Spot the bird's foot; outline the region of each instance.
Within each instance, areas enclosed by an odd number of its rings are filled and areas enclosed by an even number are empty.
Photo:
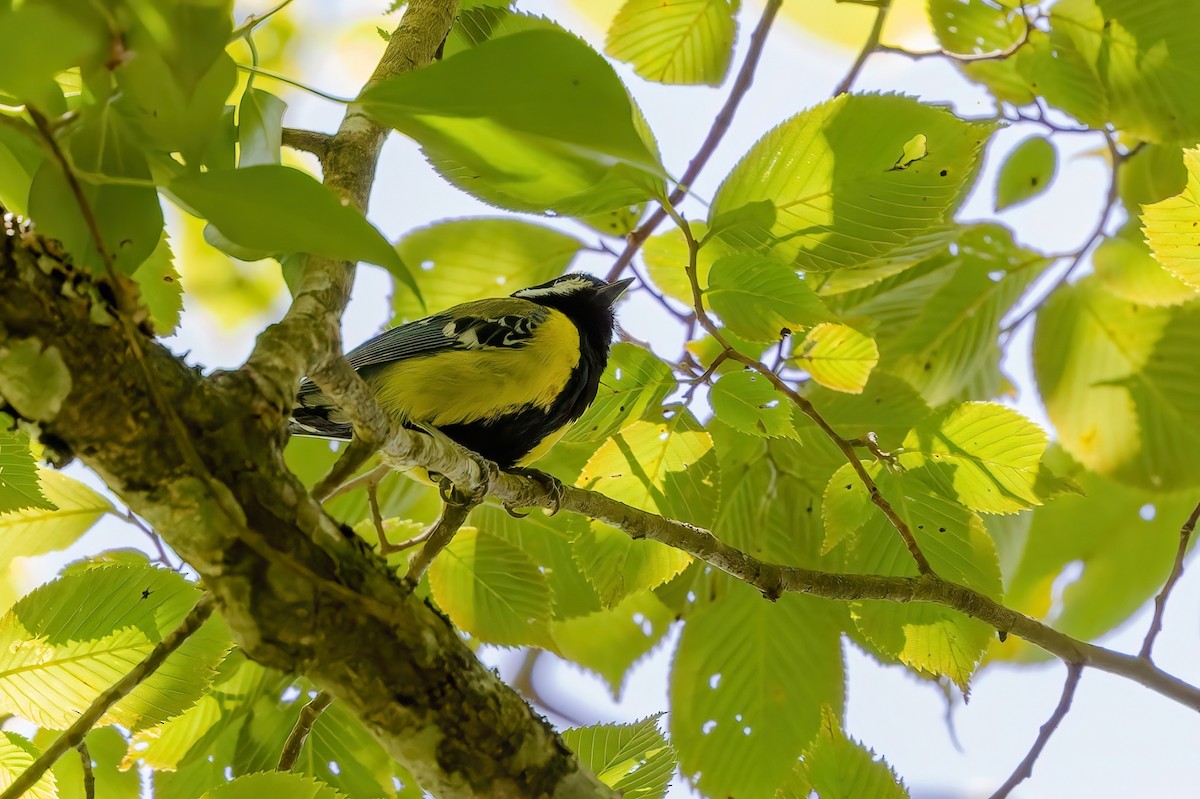
[[[561,508],[564,489],[562,482],[555,477],[540,470],[522,467],[513,467],[507,470],[511,474],[527,478],[535,482],[546,492],[550,499],[549,515],[556,515]],[[506,505],[505,508],[510,514],[519,518],[529,514],[526,513],[518,514],[513,508]]]

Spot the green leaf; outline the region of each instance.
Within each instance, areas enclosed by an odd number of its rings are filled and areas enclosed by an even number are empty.
[[[178,326],[182,305],[182,288],[179,274],[175,268],[167,234],[164,230],[157,246],[148,259],[139,266],[132,276],[139,288],[143,302],[146,306],[156,334],[163,336],[171,335]]]
[[[807,393],[807,397],[825,420],[846,438],[862,438],[873,432],[883,448],[888,449],[898,446],[911,428],[929,413],[929,407],[912,386],[900,378],[877,371],[871,375],[862,393],[856,395],[833,391],[820,386],[814,386]]]
[[[162,235],[163,217],[160,202],[142,146],[119,115],[106,105],[85,107],[77,124],[71,127],[66,143],[81,191],[99,230],[105,252],[119,272],[130,274],[154,251]],[[98,272],[106,271],[105,260],[98,251],[92,228],[80,206],[80,201],[56,159],[47,159],[41,165],[30,188],[29,203],[30,216],[46,234],[59,240],[76,261]]]
[[[1192,149],[1184,151],[1184,161],[1188,175],[1186,187],[1178,194],[1156,203],[1144,206],[1141,219],[1144,233],[1155,258],[1171,273],[1193,289],[1200,289],[1200,149]]]
[[[344,795],[315,779],[288,772],[265,772],[246,775],[204,793],[201,799],[261,799],[265,796],[285,796],[289,799],[341,799]]]
[[[923,291],[902,293],[890,299],[904,303],[903,308],[886,311],[891,317],[874,332],[881,351],[881,368],[902,377],[919,390],[928,403],[935,406],[959,397],[980,372],[997,372],[999,353],[996,343],[1001,319],[1050,262],[1036,253],[1016,247],[1008,230],[994,225],[980,225],[959,234],[955,253],[938,256],[954,269],[946,281],[930,293],[927,283]],[[859,306],[854,313],[863,313],[866,308]]]
[[[1182,304],[1197,298],[1198,290],[1167,270],[1159,260],[1155,258],[1146,242],[1139,237],[1135,240],[1119,235],[1101,241],[1092,254],[1092,265],[1097,278],[1106,290],[1121,298],[1137,304],[1156,307]]]
[[[50,422],[57,416],[71,389],[72,383],[69,371],[58,349],[53,346],[43,349],[40,341],[34,338],[18,339],[7,347],[0,342],[0,394],[23,418]]]
[[[155,644],[177,627],[200,595],[199,589],[174,572],[138,565],[110,565],[69,573],[25,596],[0,621],[0,707],[45,728],[64,729],[99,695],[147,656]],[[214,616],[166,660],[161,667],[106,713],[100,724],[117,723],[135,730],[158,723],[189,708],[207,688],[216,667],[231,646],[223,621]]]
[[[238,119],[238,141],[239,147],[238,168],[244,168],[256,165],[280,165],[281,152],[282,118],[287,105],[283,100],[263,90],[251,88],[244,92],[239,108]]]
[[[1046,433],[1015,410],[996,403],[984,402],[968,402],[947,409],[924,420],[913,429],[905,440],[899,462],[904,468],[913,469],[925,466],[925,474],[933,480],[941,493],[978,512],[1008,514],[1043,503],[1035,488],[1047,439]]]
[[[835,472],[826,486],[822,500],[822,517],[825,531],[822,552],[829,552],[844,540],[850,538],[871,518],[874,506],[865,485],[855,472],[851,464],[845,463]]]
[[[341,202],[333,192],[299,169],[277,165],[261,165],[243,169],[212,172],[174,179],[169,190],[199,216],[207,219],[226,237],[240,246],[272,253],[304,252],[313,255],[374,263],[385,267],[414,290],[418,291],[414,278],[386,239],[354,208]]]
[[[95,782],[95,797],[132,797],[140,795],[140,774],[135,770],[120,770],[119,766],[126,753],[128,745],[117,729],[109,727],[90,731],[84,740],[92,763],[91,772]],[[84,787],[82,764],[79,755],[69,752],[53,765],[53,774],[58,786],[57,799],[88,799]],[[42,730],[35,736],[34,743],[43,748],[57,738],[58,733]]]
[[[5,122],[0,125],[0,204],[12,213],[28,216],[28,201],[31,184],[46,155],[36,142],[38,134],[33,126],[18,117],[5,115]]]
[[[855,394],[862,393],[872,372],[879,360],[879,351],[874,339],[846,325],[829,323],[823,323],[809,330],[793,357],[797,367],[808,372],[817,383],[834,390]]]
[[[551,629],[556,652],[562,657],[599,675],[607,684],[615,700],[621,696],[625,677],[632,665],[648,653],[663,639],[675,619],[674,614],[650,590],[630,594],[613,607],[553,622]]]
[[[882,758],[877,759],[874,752],[844,734],[834,714],[825,712],[820,734],[811,748],[805,753],[803,769],[808,781],[821,799],[857,799],[862,796],[877,799],[908,799],[909,795],[894,771]]]
[[[688,244],[682,231],[676,226],[667,231],[653,236],[645,241],[642,252],[646,268],[652,282],[666,296],[679,302],[689,309],[693,306],[692,290],[685,269],[689,261]],[[696,262],[697,282],[702,290],[707,289],[711,267],[718,258],[731,254],[730,248],[719,239],[707,236],[707,224],[693,220],[689,225],[693,234],[701,243]]]
[[[716,416],[731,427],[744,433],[767,437],[789,436],[795,432],[792,422],[794,407],[789,399],[778,391],[764,376],[748,371],[726,373],[711,389],[710,398]]]
[[[429,309],[442,309],[467,301],[507,295],[520,289],[540,284],[563,274],[584,244],[577,239],[547,227],[511,218],[472,218],[442,222],[410,232],[396,244],[396,249],[404,263],[413,265],[415,279]],[[411,294],[398,293],[392,298],[396,321],[410,321],[424,316],[428,311]]]
[[[1107,292],[1095,278],[1086,278],[1075,285],[1059,288],[1039,313],[1033,348],[1034,373],[1049,417],[1058,432],[1058,441],[1072,457],[1101,475],[1150,490],[1174,490],[1200,483],[1193,454],[1200,445],[1200,430],[1188,421],[1200,415],[1200,382],[1193,370],[1183,368],[1200,349],[1200,303],[1152,309],[1125,301]]]
[[[714,263],[709,276],[709,285],[706,295],[707,302],[733,332],[751,341],[762,342],[776,341],[788,333],[807,328],[830,318],[829,313],[807,282],[799,277],[793,269],[763,256],[740,254],[722,257]]]
[[[81,537],[103,514],[112,510],[110,502],[85,484],[54,470],[38,468],[36,480],[46,498],[38,504],[26,506],[14,512],[0,513],[0,563],[10,563],[15,557],[29,557],[67,548]],[[3,478],[11,476],[6,468],[0,465],[0,498],[4,497]],[[4,463],[5,453],[4,437],[10,434],[0,433],[0,464]]]
[[[637,74],[649,80],[670,84],[700,84],[719,85],[725,78],[731,61],[735,29],[736,2],[723,0],[626,0],[617,14],[608,32],[605,50],[613,58],[630,63]]]
[[[497,537],[464,527],[438,556],[430,567],[429,582],[433,598],[459,628],[483,642],[510,646],[544,645],[548,637],[547,625],[552,615],[552,598],[544,576],[522,550]]]
[[[1035,197],[1046,190],[1055,176],[1057,167],[1057,152],[1052,142],[1044,136],[1032,136],[1019,143],[1008,155],[997,174],[995,209],[1000,211]]]
[[[29,447],[29,438],[25,433],[0,429],[0,535],[4,535],[3,530],[15,518],[31,509],[43,511],[54,511],[58,507],[44,493],[35,461]]]
[[[670,368],[649,350],[624,342],[614,345],[605,372],[601,379],[596,399],[585,414],[575,423],[565,437],[566,441],[586,442],[606,440],[627,424],[661,409],[663,400],[678,384]]]
[[[435,64],[371,85],[359,99],[367,114],[417,140],[433,163],[452,183],[486,200],[514,210],[544,213],[548,210],[570,215],[589,214],[638,202],[661,194],[661,165],[642,133],[643,122],[609,63],[573,35],[559,30],[529,30],[491,39]]]
[[[774,211],[769,225],[740,225],[722,234],[727,241],[751,248],[763,247],[771,257],[810,272],[863,267],[891,259],[901,252],[911,262],[941,246],[938,240],[913,248],[926,235],[945,228],[973,180],[982,148],[993,128],[989,125],[963,122],[946,111],[899,95],[843,95],[785,121],[755,144],[723,182],[710,208],[710,227],[724,215],[765,200]],[[893,168],[907,145],[917,134],[926,136],[928,155],[901,170]]]
[[[1200,7],[1175,0],[1067,0],[1055,4],[1050,15],[1050,33],[1036,32],[1019,54],[1018,67],[1024,79],[1048,101],[1092,127],[1113,126],[1135,139],[1161,143],[1176,142],[1194,143],[1200,136],[1200,111],[1194,101],[1194,80],[1200,68]]]
[[[818,733],[823,703],[842,709],[845,687],[839,628],[831,602],[787,593],[773,604],[745,584],[730,582],[728,592],[693,615],[685,626],[671,671],[671,739],[679,755],[681,772],[707,796],[769,796],[786,780],[798,756]]]
[[[671,418],[661,422],[635,421],[599,447],[587,463],[575,484],[597,491],[626,504],[674,518],[705,524],[716,511],[717,478],[711,437],[688,412],[677,409]],[[634,540],[620,530],[594,521],[576,543],[575,558],[599,593],[604,606],[611,607],[633,592],[658,586],[681,572],[691,561],[690,555],[651,540]]]
[[[607,785],[620,793],[623,799],[658,799],[665,794],[675,769],[675,760],[673,751],[657,728],[657,715],[632,724],[606,724],[567,729],[562,734],[563,742],[579,755],[581,763]]]
[[[573,557],[574,543],[586,523],[582,518],[559,514],[551,516],[538,512],[522,518],[514,518],[498,506],[484,504],[473,510],[467,522],[480,530],[498,537],[521,550],[542,571],[553,598],[554,619],[559,620],[588,614],[600,610],[599,598]]]
[[[1129,487],[1082,470],[1075,464],[1073,478],[1079,481],[1087,496],[1065,495],[1032,512],[1032,521],[1016,567],[1007,573],[1006,604],[1080,640],[1091,641],[1123,623],[1162,588],[1174,560],[1181,526],[1195,505],[1195,497],[1190,493],[1170,495]],[[1047,655],[1038,648],[1011,638],[1004,644],[995,643],[989,657],[1023,660],[1044,660]],[[1071,470],[1059,453],[1054,469]]]
[[[0,734],[0,785],[8,786],[21,774],[27,770],[41,754],[41,751],[25,738],[13,732],[3,731]],[[48,769],[39,780],[26,792],[20,795],[31,799],[59,799],[59,793],[56,774]]]
[[[997,599],[1002,589],[996,548],[978,515],[930,490],[925,467],[894,476],[877,464],[865,464],[884,497],[906,522],[923,553],[939,576]],[[964,691],[993,633],[990,627],[943,606],[925,603],[905,604],[881,601],[859,601],[850,608],[856,626],[869,648],[882,658],[900,661],[915,671],[952,679]],[[915,576],[918,570],[900,535],[879,510],[872,510],[869,520],[850,540],[845,567],[848,572],[896,576]]]
[[[334,702],[315,722],[293,770],[317,779],[349,797],[370,796],[394,796],[400,799],[419,799],[423,794],[412,775],[386,752],[383,747],[343,703]],[[267,766],[274,767],[282,747],[274,747],[270,753],[273,759]],[[402,786],[398,791],[394,781],[399,781]],[[288,725],[285,732],[290,732],[292,725]]]
[[[114,71],[118,89],[115,102],[123,116],[135,127],[140,138],[161,153],[178,153],[193,172],[203,164],[212,169],[232,168],[232,143],[225,149],[222,141],[232,130],[232,115],[226,116],[226,103],[237,84],[237,66],[225,50],[232,31],[232,0],[181,0],[163,6],[153,15],[131,14],[133,21],[125,35],[123,59]],[[94,24],[104,27],[106,20],[99,17]]]
[[[958,0],[928,0],[928,13],[934,31],[942,48],[952,53],[967,55],[1004,52],[1020,42],[1027,24],[1019,9],[1019,4],[1010,0],[985,0],[963,3]],[[1018,72],[1015,58],[1011,58],[972,62],[954,61],[955,65],[968,77],[983,84],[1000,100],[1020,106],[1033,102],[1034,96],[1026,82]]]
[[[0,11],[0,90],[29,101],[47,111],[43,99],[52,86],[56,74],[78,64],[101,45],[97,32],[47,4],[24,4],[15,10]]]

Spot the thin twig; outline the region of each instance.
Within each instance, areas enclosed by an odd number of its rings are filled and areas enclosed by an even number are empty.
[[[85,799],[95,799],[95,788],[96,784],[91,755],[85,741],[80,741],[76,748],[78,751],[81,759],[82,775],[82,784]]]
[[[288,771],[294,766],[300,754],[304,744],[313,726],[320,715],[333,701],[332,696],[321,690],[301,709],[298,719],[289,734],[283,747],[277,769],[281,771]]]
[[[281,131],[281,141],[282,145],[293,149],[310,153],[317,157],[323,163],[327,155],[333,137],[329,134],[317,131],[284,127]]]
[[[1139,657],[1150,661],[1154,643],[1162,628],[1166,604],[1172,591],[1182,575],[1186,555],[1191,537],[1200,518],[1200,504],[1198,504],[1180,528],[1178,548],[1172,569],[1161,592],[1157,595],[1152,620],[1142,646]]]
[[[899,55],[916,60],[932,57],[939,57],[959,62],[969,63],[1006,60],[1014,55],[1030,41],[1036,19],[1030,20],[1026,6],[1023,4],[1019,6],[1019,11],[1024,19],[1024,27],[1022,35],[1015,41],[1006,47],[999,50],[981,53],[958,53],[942,49],[916,51],[885,44],[876,44],[876,51]]]
[[[1071,260],[1066,270],[1058,277],[1044,294],[1015,320],[1008,324],[1000,331],[1000,335],[1007,336],[1017,329],[1039,309],[1072,275],[1104,235],[1119,197],[1119,165],[1133,153],[1121,155],[1112,134],[1105,132],[1104,139],[1110,153],[1112,162],[1109,184],[1103,208],[1098,222],[1086,240],[1071,256]]]
[[[113,705],[127,695],[161,666],[165,659],[194,634],[212,614],[216,605],[211,594],[205,594],[197,602],[179,626],[154,647],[148,656],[96,699],[76,720],[73,724],[48,746],[39,757],[0,794],[0,799],[16,799],[34,786],[59,758],[69,750],[79,746],[87,734],[105,715]]]
[[[182,561],[177,565],[172,562],[165,545],[161,537],[127,508],[126,512],[122,518],[141,532],[148,538],[158,555],[158,562],[175,572],[182,568]]]
[[[572,726],[582,726],[584,720],[564,711],[558,706],[550,702],[538,689],[533,679],[534,672],[538,661],[546,652],[543,650],[530,648],[525,651],[521,667],[510,683],[511,687],[533,704],[565,720]]]
[[[867,38],[856,59],[845,76],[833,91],[833,96],[836,97],[849,91],[865,65],[868,58],[879,49],[881,36],[884,25],[893,0],[879,0],[877,14]]]
[[[919,546],[908,524],[884,497],[860,460],[852,443],[837,433],[819,413],[809,400],[801,395],[781,377],[764,364],[734,349],[706,313],[697,274],[697,262],[699,243],[692,234],[689,224],[670,205],[663,205],[685,235],[690,255],[685,268],[691,287],[694,307],[698,322],[725,350],[724,354],[730,359],[742,363],[768,379],[774,387],[783,393],[812,420],[841,451],[868,491],[871,501],[881,510],[900,536],[922,575],[931,575],[935,572]]]
[[[761,17],[751,37],[747,53],[732,86],[728,98],[716,116],[707,136],[669,197],[670,205],[678,204],[686,195],[730,127],[739,105],[753,83],[754,75],[763,51],[768,34],[783,0],[767,0]],[[632,260],[635,254],[654,231],[668,216],[661,206],[653,212],[641,226],[629,234],[624,250],[610,269],[606,279],[611,282],[617,279]]]
[[[464,500],[454,496],[443,502],[442,511],[436,521],[427,532],[424,546],[411,560],[404,581],[411,587],[415,587],[439,552],[446,547],[462,525],[473,508],[482,501],[483,496],[473,496]],[[381,554],[389,554],[383,551],[383,543],[381,539]]]
[[[260,15],[250,14],[231,34],[229,41],[231,43],[241,38],[246,37],[259,25],[265,22],[277,13],[281,11],[293,2],[293,0],[282,0],[276,6]]]
[[[989,799],[1005,799],[1017,785],[1032,776],[1033,766],[1056,730],[1070,709],[1076,689],[1082,674],[1083,666],[1077,663],[1067,663],[1067,676],[1059,702],[1049,719],[1043,724],[1033,745],[1025,757],[1003,785],[993,795]]]

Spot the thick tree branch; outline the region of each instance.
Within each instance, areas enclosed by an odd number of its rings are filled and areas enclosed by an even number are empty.
[[[54,763],[68,751],[81,746],[86,736],[115,703],[122,699],[160,667],[166,658],[194,634],[211,615],[214,609],[213,597],[204,594],[176,629],[155,646],[144,660],[103,693],[81,714],[77,720],[45,749],[41,755],[0,794],[0,799],[16,799],[34,786]],[[85,779],[91,774],[90,760],[84,747],[81,751],[86,759]]]

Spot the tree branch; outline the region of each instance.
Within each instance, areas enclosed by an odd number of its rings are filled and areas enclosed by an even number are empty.
[[[116,702],[120,701],[161,666],[165,659],[195,633],[211,615],[214,609],[213,596],[204,594],[179,626],[154,647],[146,658],[112,686],[101,694],[79,717],[75,722],[46,748],[41,755],[0,794],[0,799],[16,799],[34,786],[59,758],[71,749],[81,747],[87,734]],[[90,759],[84,746],[80,751],[86,761],[85,780],[90,772]]]
[[[334,137],[322,132],[302,129],[288,128],[284,127],[281,132],[281,141],[283,146],[313,154],[323,163],[327,155],[332,141]]]
[[[707,136],[688,166],[676,187],[669,196],[669,204],[676,205],[685,197],[731,125],[739,105],[753,83],[753,78],[773,22],[784,0],[767,0],[761,17],[751,36],[749,47],[726,101],[716,116]],[[646,221],[627,237],[626,247],[608,272],[606,279],[611,282],[617,279],[631,262],[635,254],[654,231],[667,217],[665,210],[660,206],[648,217]]]
[[[879,0],[876,16],[868,36],[855,61],[843,79],[836,87],[833,92],[834,97],[849,92],[865,65],[868,58],[879,49],[882,31],[893,0]]]
[[[1186,555],[1191,537],[1200,518],[1200,504],[1198,504],[1180,528],[1179,543],[1172,569],[1161,592],[1156,596],[1153,616],[1139,655],[1143,659],[1150,660],[1155,641],[1162,628],[1166,604],[1172,591],[1182,575]]]
[[[989,799],[1005,799],[1017,785],[1032,776],[1033,767],[1050,739],[1070,709],[1076,689],[1082,673],[1082,664],[1067,663],[1067,675],[1059,702],[1049,719],[1043,724],[1035,741],[1029,752],[1002,786],[993,795]]]
[[[289,734],[283,747],[277,769],[281,771],[288,771],[295,765],[305,742],[313,726],[318,718],[333,701],[332,696],[321,690],[302,709],[296,722]]]

